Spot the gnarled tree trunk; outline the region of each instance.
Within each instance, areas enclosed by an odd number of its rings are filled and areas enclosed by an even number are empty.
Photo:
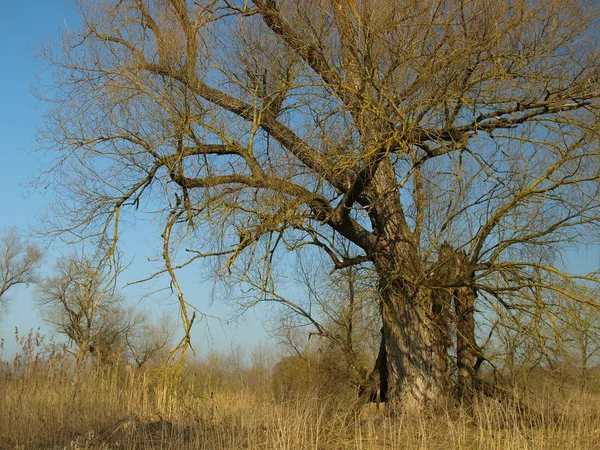
[[[461,402],[470,403],[475,389],[475,362],[478,351],[475,339],[474,311],[476,294],[474,288],[467,286],[452,288],[436,288],[411,286],[397,281],[381,288],[383,325],[381,346],[371,381],[374,379],[381,401],[391,401],[395,408],[411,411],[437,406],[454,396]],[[456,348],[456,375],[452,376],[449,367],[450,356],[448,351],[452,343],[450,332],[453,328],[456,332],[455,342]],[[460,268],[459,259],[453,258],[453,267]]]
[[[387,382],[388,386],[387,397],[394,405],[400,405],[403,410],[418,410],[441,403],[449,393],[447,355],[446,348],[438,328],[438,320],[440,312],[436,310],[436,302],[430,289],[406,285],[397,282],[389,285],[381,293],[383,298],[382,317],[387,360]]]
[[[387,238],[379,253],[374,260],[379,277],[379,286],[383,327],[382,346],[376,367],[380,379],[385,379],[387,390],[381,397],[387,399],[394,407],[404,411],[420,410],[442,404],[455,395],[462,401],[469,400],[472,396],[474,384],[474,367],[476,352],[474,315],[475,291],[469,284],[472,275],[466,255],[447,244],[441,245],[437,261],[429,266],[422,261],[416,243],[402,234],[402,222],[394,222],[394,213],[388,213],[381,221],[385,223],[384,232],[398,231],[396,239]],[[451,376],[449,350],[454,340],[456,344],[456,361],[451,364],[457,368],[456,376]],[[456,330],[456,337],[452,339],[450,330]],[[380,203],[378,212],[384,214]],[[386,360],[385,365],[381,361],[382,357]]]
[[[474,391],[475,365],[477,353],[477,348],[475,340],[475,322],[474,318],[475,302],[475,290],[469,287],[463,287],[456,290],[455,301],[456,327],[456,347],[457,369],[457,396],[459,400],[469,403],[472,399]]]

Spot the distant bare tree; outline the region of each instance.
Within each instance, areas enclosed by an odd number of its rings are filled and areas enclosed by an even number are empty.
[[[542,369],[558,374],[565,372],[576,376],[584,386],[591,367],[600,362],[600,311],[597,306],[598,290],[587,283],[570,280],[561,285],[557,284],[555,292],[548,292],[543,289],[534,289],[538,293],[534,300],[535,307],[523,308],[499,309],[496,315],[490,313],[488,319],[494,322],[491,338],[491,349],[487,356],[497,369],[501,370],[513,381],[518,381],[536,369]]]
[[[600,294],[600,290],[586,285],[570,283],[558,300],[561,307],[561,312],[554,323],[553,329],[556,334],[556,340],[559,346],[557,355],[562,357],[564,361],[577,370],[582,387],[586,385],[589,377],[590,370],[596,365],[600,365],[600,310],[594,306]],[[576,301],[579,299],[586,299],[588,302]]]
[[[298,259],[297,272],[299,287],[304,288],[293,299],[271,292],[271,299],[285,306],[278,316],[278,334],[284,347],[303,358],[311,358],[311,354],[328,352],[330,359],[333,354],[340,360],[337,365],[344,373],[340,378],[349,383],[357,386],[366,381],[375,361],[381,338],[381,323],[379,319],[379,298],[376,286],[376,274],[367,268],[349,267],[328,274],[327,261],[314,254],[312,259]]]
[[[15,228],[9,228],[0,235],[0,307],[5,307],[8,299],[6,295],[11,288],[19,284],[27,284],[37,281],[36,272],[42,258],[42,254],[38,246],[31,244],[27,246],[17,232]]]
[[[125,332],[125,340],[127,347],[127,352],[130,359],[135,363],[138,368],[150,364],[160,364],[166,361],[169,356],[169,351],[172,344],[177,327],[175,322],[169,315],[165,314],[159,317],[157,321],[153,321],[146,313],[140,319],[136,326]]]
[[[77,348],[77,355],[79,363],[88,355],[93,355],[98,362],[106,361],[117,354],[122,353],[125,345],[125,336],[137,326],[140,320],[139,315],[131,308],[124,306],[124,298],[116,289],[116,280],[120,269],[112,270],[104,263],[99,263],[92,258],[80,257],[71,257],[57,260],[54,274],[43,279],[38,285],[37,300],[43,320],[55,327],[58,332],[65,335]]]

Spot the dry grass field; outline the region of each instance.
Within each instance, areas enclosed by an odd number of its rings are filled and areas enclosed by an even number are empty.
[[[488,399],[478,399],[471,411],[449,408],[430,416],[391,416],[383,406],[369,405],[358,414],[352,404],[353,392],[340,390],[327,395],[320,376],[304,378],[282,394],[275,392],[272,373],[264,368],[232,369],[225,358],[214,358],[186,366],[178,382],[173,382],[168,369],[138,370],[123,366],[84,369],[75,379],[74,369],[63,355],[55,354],[51,356],[22,358],[9,364],[5,361],[0,373],[0,449],[261,449],[288,450],[382,449],[388,450],[479,449],[501,450],[540,449],[583,450],[600,449],[600,396],[593,386],[584,390],[543,377],[530,381],[529,388],[516,391],[512,403],[501,403]]]

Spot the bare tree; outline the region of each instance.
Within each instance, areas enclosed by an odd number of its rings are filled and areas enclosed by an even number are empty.
[[[591,304],[598,298],[598,289],[592,289],[588,286],[580,284],[571,283],[565,287],[564,294],[555,296],[557,302],[561,309],[561,314],[557,315],[557,319],[552,322],[552,329],[556,335],[555,339],[558,344],[557,356],[562,357],[564,361],[574,368],[578,369],[578,376],[581,386],[585,387],[589,378],[590,369],[595,365],[600,364],[600,311]],[[577,301],[573,299],[587,299],[588,302]]]
[[[271,299],[287,307],[278,314],[277,331],[281,343],[294,353],[303,358],[310,358],[313,353],[319,355],[327,352],[329,360],[335,355],[340,360],[336,366],[341,369],[340,379],[357,387],[365,383],[374,363],[379,347],[381,323],[379,319],[379,299],[376,287],[376,274],[368,268],[349,267],[328,274],[327,261],[316,256],[306,260],[300,258],[297,265],[299,289],[295,289],[297,300],[272,293]]]
[[[572,275],[558,265],[540,265],[536,255],[541,251],[560,255],[565,247],[598,240],[600,171],[598,136],[599,83],[598,10],[592,1],[432,0],[196,0],[124,0],[81,3],[82,31],[67,34],[62,50],[45,54],[55,70],[54,103],[44,136],[57,154],[52,174],[59,190],[59,228],[116,241],[122,212],[141,209],[159,214],[164,220],[163,258],[189,325],[174,268],[206,256],[217,259],[223,276],[243,282],[260,300],[278,284],[275,266],[285,252],[316,247],[330,257],[335,270],[360,264],[372,265],[377,274],[383,332],[379,358],[390,401],[405,409],[422,408],[456,392],[463,398],[471,396],[481,351],[475,340],[476,310],[499,307],[524,309],[535,307],[539,289],[551,292]],[[190,259],[176,252],[182,242]]]
[[[92,259],[83,257],[72,257],[57,260],[55,274],[44,278],[38,285],[37,299],[43,320],[54,326],[59,333],[64,334],[77,349],[77,357],[80,364],[87,355],[93,355],[98,362],[107,361],[114,356],[122,354],[125,346],[125,337],[136,327],[140,320],[137,313],[124,305],[124,298],[116,289],[115,281],[119,271],[110,270],[105,264],[99,264]]]
[[[164,314],[155,322],[147,315],[142,316],[136,326],[131,329],[126,331],[124,336],[127,347],[127,352],[130,359],[135,363],[138,368],[151,364],[157,365],[167,361],[172,344],[176,328],[176,325],[170,316]]]
[[[13,287],[19,284],[28,284],[36,281],[36,271],[42,258],[42,254],[38,247],[32,244],[26,245],[18,234],[15,228],[9,228],[0,235],[0,307],[5,307],[8,300],[6,294]]]

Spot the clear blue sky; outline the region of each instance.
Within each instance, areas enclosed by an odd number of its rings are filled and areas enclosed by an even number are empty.
[[[66,22],[74,20],[73,14],[62,1],[13,2],[2,0],[0,4],[0,56],[3,62],[3,68],[0,72],[0,169],[0,230],[12,225],[24,229],[34,222],[47,200],[42,194],[26,196],[23,184],[31,179],[33,164],[35,157],[29,150],[35,148],[35,139],[36,127],[43,122],[43,110],[36,99],[31,93],[31,86],[35,83],[39,69],[35,59],[35,49],[38,44],[57,37],[60,27],[64,27]],[[5,338],[7,349],[5,353],[11,353],[12,335],[15,327],[24,332],[39,325],[37,314],[33,312],[31,303],[32,289],[21,286],[9,292],[9,315],[1,314],[0,335]],[[53,261],[49,258],[44,262],[51,265]]]
[[[69,1],[57,0],[12,1],[0,0],[0,56],[2,63],[0,74],[0,180],[0,230],[10,226],[16,226],[23,230],[36,223],[36,219],[43,211],[47,202],[51,200],[51,193],[28,192],[23,185],[31,180],[39,155],[31,153],[36,147],[36,129],[44,121],[44,107],[31,92],[42,72],[43,65],[36,57],[36,52],[40,45],[57,41],[62,29],[78,27],[77,13],[69,6]],[[266,341],[266,335],[257,317],[262,312],[256,311],[248,314],[244,323],[236,327],[215,322],[211,324],[212,344],[206,339],[204,326],[199,326],[194,335],[195,346],[202,354],[214,348],[226,350],[238,344],[251,349],[260,341]],[[6,342],[4,357],[10,356],[14,350],[13,335],[15,326],[24,334],[31,328],[37,328],[41,323],[32,301],[35,288],[22,286],[9,293],[9,314],[0,314],[0,335]],[[189,300],[203,310],[226,319],[232,313],[217,303],[210,307],[210,285],[202,282],[198,269],[193,269],[182,275],[184,289]],[[142,237],[142,233],[130,232],[128,245],[125,249],[129,257],[135,258],[127,278],[131,280],[144,277],[152,267],[144,261],[153,253],[137,254],[137,249],[149,250],[157,243],[150,237]],[[141,306],[156,312],[170,307],[176,315],[177,310],[172,301],[164,300],[164,295],[151,297],[142,301]],[[41,273],[49,273],[56,257],[69,249],[49,249]],[[135,287],[124,290],[133,303],[150,290],[149,288]]]

